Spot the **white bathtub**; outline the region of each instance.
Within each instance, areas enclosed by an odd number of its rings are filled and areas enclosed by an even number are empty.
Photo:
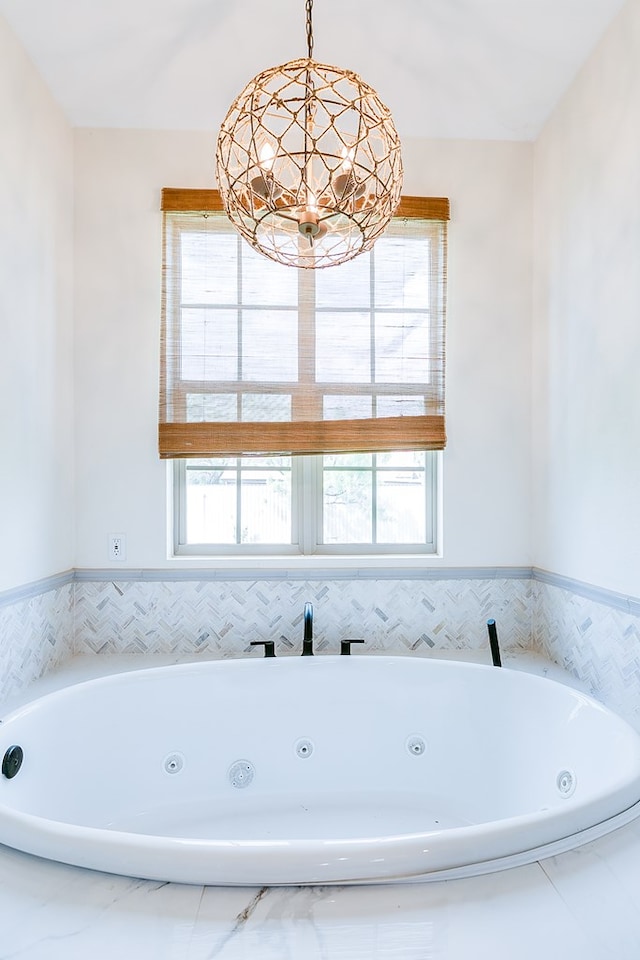
[[[228,661],[139,670],[78,684],[36,700],[5,717],[0,727],[0,758],[14,744],[24,751],[22,766],[14,777],[0,776],[0,843],[55,860],[129,876],[203,884],[314,884],[436,879],[489,871],[563,850],[614,828],[640,810],[640,737],[629,725],[590,698],[558,683],[516,671],[447,661],[355,655]]]

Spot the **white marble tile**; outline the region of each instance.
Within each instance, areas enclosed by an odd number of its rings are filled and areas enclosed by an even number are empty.
[[[245,911],[236,918],[233,928],[220,937],[215,921],[219,911],[218,892],[215,888],[206,888],[188,960],[239,960],[250,957],[268,960],[367,960],[398,957],[408,960],[421,960],[438,955],[434,951],[434,921],[430,912],[424,908],[425,885],[399,885],[394,886],[346,887],[269,888],[254,891]]]
[[[536,863],[516,870],[466,880],[410,885],[366,887],[268,889],[254,892],[245,912],[237,918],[231,931],[224,931],[220,924],[216,890],[205,889],[188,960],[244,960],[249,957],[270,960],[427,960],[434,957],[443,960],[533,960],[578,957],[582,960],[607,960],[612,953],[591,937]],[[617,954],[629,960],[636,954]]]
[[[360,887],[265,888],[220,888],[154,883],[96,873],[52,863],[0,847],[0,914],[3,918],[0,957],[30,960],[107,960],[310,960],[557,960],[636,960],[640,953],[639,875],[640,837],[634,824],[617,833],[564,856],[493,875],[446,882]]]
[[[72,960],[89,957],[93,960],[112,960],[116,957],[126,960],[175,960],[186,956],[202,888],[155,883],[96,873],[45,861],[0,846],[0,914],[2,918],[0,958],[18,957],[27,960]]]
[[[594,947],[598,945],[603,952],[603,956],[621,958],[640,958],[640,841],[636,824],[630,824],[628,829],[620,830],[596,842],[542,862],[541,866],[571,913]]]
[[[249,654],[249,639],[274,639],[279,655],[293,654],[301,650],[303,609],[306,600],[314,604],[314,637],[317,652],[338,652],[341,637],[366,636],[368,652],[425,655],[438,651],[473,649],[482,652],[490,663],[486,617],[496,617],[503,650],[531,649],[531,580],[510,578],[394,579],[327,579],[318,580],[268,580],[235,581],[81,580],[75,584],[74,626],[76,651],[109,654],[170,654],[226,658]]]
[[[443,956],[450,960],[512,960],[557,960],[607,960],[609,955],[594,944],[537,864],[488,876],[448,883],[446,938],[442,938]]]
[[[640,731],[640,645],[640,618],[636,601],[628,603],[629,609],[624,610],[548,583],[536,582],[532,594],[532,615],[534,648],[563,666],[583,682],[587,691],[614,710]]]
[[[0,646],[0,702],[20,692],[33,681],[67,660],[73,653],[73,585],[69,582],[55,588],[9,603],[0,603],[0,635],[2,639]]]

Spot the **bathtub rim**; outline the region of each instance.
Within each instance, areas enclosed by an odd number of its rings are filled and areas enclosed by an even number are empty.
[[[271,658],[252,656],[196,660],[191,658],[174,660],[150,666],[126,663],[123,667],[120,657],[120,668],[94,676],[75,679],[39,693],[29,696],[27,691],[19,699],[11,698],[6,704],[0,704],[0,727],[29,712],[42,702],[69,695],[73,691],[95,685],[110,684],[116,681],[133,683],[143,676],[167,674],[171,671],[197,672],[214,668],[255,669],[287,669],[286,665],[299,664],[301,669],[313,669],[321,664],[339,661],[343,669],[356,669],[358,661],[394,664],[418,663],[427,664],[436,671],[454,668],[487,674],[497,671],[503,675],[511,675],[519,678],[516,682],[537,684],[543,686],[552,685],[566,690],[569,695],[585,700],[595,708],[616,718],[640,736],[640,729],[636,730],[628,720],[586,690],[572,677],[564,679],[512,666],[508,661],[499,668],[488,662],[411,653],[393,654],[363,651],[346,658],[337,653],[321,653],[303,660],[299,655],[287,653]],[[102,657],[97,653],[89,659]],[[547,666],[557,666],[545,660]]]
[[[158,882],[167,882],[206,886],[270,886],[367,885],[427,882],[474,877],[526,865],[569,852],[606,836],[640,817],[640,799],[622,811],[596,824],[576,831],[563,837],[512,853],[455,866],[434,868],[427,871],[403,872],[380,877],[359,876],[335,878],[320,877],[312,880],[294,879],[248,879],[244,877],[233,879],[207,878],[202,874],[193,880],[194,871],[192,867],[183,873],[178,869],[169,880],[166,870],[127,871],[104,865],[97,866],[89,862],[80,862],[82,857],[67,858],[63,855],[48,855],[29,848],[30,844],[9,844],[0,839],[0,844],[23,853],[43,859],[97,872]],[[120,841],[125,843],[130,838],[140,841],[142,846],[154,846],[157,840],[168,841],[161,846],[178,847],[192,843],[213,847],[221,841],[193,841],[186,838],[171,838],[78,826],[15,811],[11,811],[12,826],[27,827],[30,837],[46,830],[48,823],[64,828],[56,832],[63,844],[68,833],[77,840],[79,834],[86,839],[92,834],[103,848],[105,835],[111,840],[107,845],[114,853]],[[510,818],[500,823],[511,824],[515,820],[532,819],[534,815],[529,814],[521,818]],[[416,834],[406,834],[406,838],[416,838]],[[4,805],[0,805],[0,813],[7,809]],[[456,828],[465,831],[471,828]]]
[[[67,857],[59,851],[44,853],[29,842],[8,842],[4,837],[15,830],[34,836],[56,837],[63,850],[66,843],[88,841],[87,846],[109,847],[113,851],[121,845],[126,849],[136,848],[169,847],[159,853],[166,856],[190,845],[198,844],[209,851],[233,845],[234,841],[196,839],[128,832],[74,824],[28,813],[0,802],[0,843],[29,854],[87,869],[153,880],[208,885],[248,886],[329,885],[423,882],[474,876],[519,866],[568,851],[610,833],[640,816],[640,800],[631,785],[637,781],[629,781],[613,792],[627,796],[621,811],[587,826],[581,826],[559,838],[541,842],[514,852],[447,867],[437,865],[426,871],[417,870],[375,877],[361,875],[321,877],[307,880],[298,877],[262,879],[256,876],[233,879],[206,876],[201,872],[195,880],[192,866],[182,874],[174,870],[168,879],[166,869],[154,870],[122,869],[128,860],[125,855],[118,867],[90,862],[91,857]],[[20,718],[42,703],[85,688],[122,681],[134,683],[141,675],[168,674],[170,666],[188,672],[209,668],[253,663],[253,669],[262,669],[254,657],[230,660],[190,661],[129,669],[71,683],[37,697],[15,707],[1,719],[5,722]],[[484,826],[500,833],[516,826],[539,825],[550,820],[563,822],[567,816],[541,818],[538,811],[498,820],[438,831],[366,838],[379,843],[385,840],[404,840],[455,833],[467,837]],[[359,659],[405,662],[411,659],[431,664],[436,670],[452,668],[483,672],[498,669],[488,664],[436,658],[361,654],[344,663],[346,668],[356,669],[355,662]],[[523,683],[542,683],[564,688],[570,697],[588,702],[597,710],[609,715],[640,736],[624,718],[583,691],[553,678],[521,670],[509,671],[503,667],[505,672],[521,675]],[[585,812],[610,798],[612,790],[597,793],[587,806],[578,811],[584,820]],[[321,846],[322,840],[295,841],[302,845]],[[338,659],[338,655],[322,655],[315,658],[319,662]],[[298,657],[280,657],[280,662],[297,661]],[[313,660],[299,669],[308,669]],[[3,828],[9,821],[9,832]]]

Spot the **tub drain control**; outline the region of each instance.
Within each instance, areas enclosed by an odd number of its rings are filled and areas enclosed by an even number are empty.
[[[2,763],[2,775],[9,780],[16,776],[19,771],[23,761],[23,749],[18,745],[12,745],[5,752]]]

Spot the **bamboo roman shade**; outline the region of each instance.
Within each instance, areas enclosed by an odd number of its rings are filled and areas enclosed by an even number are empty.
[[[217,191],[163,190],[164,242],[160,387],[159,450],[162,458],[361,452],[443,448],[445,444],[444,389],[447,200],[439,198],[404,198],[390,226],[371,251],[341,266],[307,271],[279,265],[260,255],[241,239],[223,212]]]

